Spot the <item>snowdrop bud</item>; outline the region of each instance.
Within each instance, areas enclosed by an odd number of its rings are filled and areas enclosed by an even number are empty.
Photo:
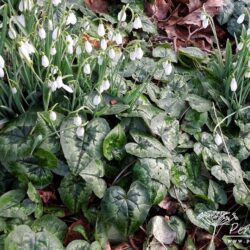
[[[103,63],[103,57],[102,56],[98,56],[98,61],[97,59],[98,65],[102,65]]]
[[[12,87],[11,90],[11,91],[14,96],[17,92],[17,91],[16,87]]]
[[[45,55],[43,55],[42,58],[42,66],[46,68],[49,66],[49,60],[47,56]]]
[[[54,6],[58,6],[61,2],[61,0],[52,0],[52,2]]]
[[[53,30],[52,37],[53,40],[57,40],[57,39],[59,35],[59,28],[57,27]]]
[[[103,37],[105,34],[105,29],[103,24],[101,22],[98,27],[98,28],[97,32],[100,37]]]
[[[74,13],[72,11],[68,16],[66,21],[66,25],[72,24],[72,25],[76,24],[77,20],[77,19]]]
[[[32,46],[34,45],[32,45],[26,41],[27,42],[20,42],[20,45],[18,49],[21,59],[22,58],[28,63],[32,63],[32,61],[30,57],[30,54],[33,54],[35,51],[34,47]]]
[[[82,124],[82,120],[80,116],[76,116],[75,118],[74,116],[74,122],[73,120],[74,124],[74,125],[79,126]]]
[[[37,0],[37,5],[41,7],[45,6],[44,5],[44,0]]]
[[[40,39],[44,40],[46,37],[46,32],[44,28],[40,28],[38,32],[38,34],[40,38]]]
[[[102,88],[104,91],[109,89],[110,87],[110,83],[108,79],[107,79],[103,81],[101,87],[102,85]]]
[[[215,142],[217,146],[221,145],[223,141],[222,142],[222,137],[217,133],[214,140],[215,140]]]
[[[237,50],[239,51],[243,49],[244,44],[241,42],[237,45]]]
[[[137,16],[134,21],[133,23],[133,27],[134,29],[138,29],[142,28],[142,24],[141,20],[139,16]]]
[[[237,22],[239,24],[243,23],[245,18],[245,14],[242,14],[238,17]]]
[[[247,71],[244,76],[246,77],[244,78],[250,78],[250,71]]]
[[[51,47],[50,52],[50,53],[52,56],[56,54],[56,52],[57,52],[55,47]]]
[[[238,86],[237,87],[237,82],[235,78],[234,77],[231,81],[230,87],[232,92],[235,92],[236,91]]]
[[[115,36],[115,38],[114,38],[117,45],[118,45],[122,44],[123,40],[121,33],[117,33]]]
[[[92,51],[92,46],[90,42],[88,41],[86,41],[85,44],[85,49],[87,53],[91,53]]]
[[[118,21],[125,22],[126,20],[126,12],[123,10],[121,10],[118,14],[118,18],[117,16],[118,20]]]
[[[84,65],[84,73],[86,74],[90,74],[91,73],[91,69],[89,64],[88,63]]]
[[[80,46],[77,46],[76,50],[76,54],[79,55],[82,53],[82,50]]]
[[[74,44],[74,42],[71,36],[72,35],[67,35],[66,37],[66,41],[68,45],[73,46]]]
[[[248,66],[250,69],[250,58],[248,61]]]
[[[101,100],[101,99],[100,95],[96,95],[93,99],[93,104],[96,106],[100,104]]]
[[[5,74],[3,68],[0,68],[0,78],[3,78]]]
[[[114,59],[116,56],[116,54],[113,48],[112,47],[109,51],[108,56],[109,54],[110,59]]]
[[[208,26],[209,24],[209,20],[207,17],[206,19],[202,21],[202,26],[205,30]]]
[[[205,19],[206,21],[207,17],[205,13],[201,13],[200,18],[203,22]]]
[[[58,67],[57,66],[53,66],[51,69],[51,74],[54,75],[58,72]]]
[[[136,58],[140,60],[141,58],[142,60],[143,54],[143,49],[142,51],[141,47],[139,47],[135,49],[135,54]]]
[[[87,31],[89,30],[90,26],[89,22],[87,21],[83,24],[83,28]]]
[[[107,42],[104,38],[103,40],[102,38],[100,46],[102,50],[106,50],[107,48]]]
[[[247,30],[247,34],[249,37],[250,33],[250,28],[248,28]]]
[[[76,130],[76,135],[81,138],[85,136],[84,135],[85,131],[83,127],[78,127]]]
[[[113,39],[113,31],[109,31],[108,34],[108,39],[112,41]]]
[[[136,55],[135,51],[131,51],[129,55],[131,60],[131,61],[135,61],[136,59]]]
[[[52,20],[48,20],[48,28],[51,32],[53,29],[53,24]]]
[[[11,27],[10,28],[8,32],[8,35],[12,40],[16,38],[17,36],[17,34],[15,30]]]
[[[67,48],[67,53],[69,54],[73,54],[74,50],[74,47],[72,45],[68,45]]]
[[[4,68],[5,64],[5,62],[2,56],[0,54],[0,68]]]
[[[57,119],[57,115],[56,112],[52,111],[50,111],[49,117],[51,121],[55,121]]]
[[[172,64],[170,62],[166,61],[164,62],[162,63],[164,64],[162,64],[166,75],[170,75],[172,71]]]
[[[24,15],[20,15],[18,16],[13,16],[13,21],[18,24],[19,24],[24,27],[26,27],[26,24]]]
[[[33,4],[32,0],[21,0],[19,3],[18,8],[21,12],[25,11],[29,11],[33,8]]]

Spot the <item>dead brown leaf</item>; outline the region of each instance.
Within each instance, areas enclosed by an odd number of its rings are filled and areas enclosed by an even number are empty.
[[[152,4],[146,1],[145,7],[145,11],[147,15],[155,18],[158,20],[162,20],[166,18],[173,5],[171,0],[157,0]]]
[[[107,13],[108,11],[108,5],[109,5],[107,0],[84,0],[87,6],[93,11],[97,13]]]
[[[130,245],[129,244],[124,242],[125,243],[121,243],[118,245],[111,247],[111,250],[124,250],[130,248]]]

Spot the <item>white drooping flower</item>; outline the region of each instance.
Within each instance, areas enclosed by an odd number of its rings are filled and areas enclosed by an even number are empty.
[[[103,24],[101,22],[98,26],[98,28],[97,32],[100,37],[103,37],[105,34],[105,28]]]
[[[51,121],[55,121],[57,119],[57,115],[56,112],[52,111],[50,111],[49,117]]]
[[[31,0],[21,0],[19,3],[18,8],[21,12],[25,11],[29,11],[32,10],[33,6],[33,1]]]
[[[49,60],[47,56],[45,55],[43,55],[42,58],[42,66],[46,68],[49,66]]]
[[[111,60],[112,58],[112,60],[115,59],[116,55],[115,50],[112,48],[111,48],[108,53],[108,54]]]
[[[217,146],[221,145],[223,141],[221,136],[217,133],[214,140]]]
[[[113,31],[110,30],[107,35],[108,35],[108,38],[111,42],[113,40],[114,36]]]
[[[74,47],[72,45],[68,45],[67,48],[67,53],[69,54],[73,54],[74,50]]]
[[[129,54],[130,58],[131,61],[135,61],[136,59],[136,55],[135,51],[131,51]]]
[[[10,27],[8,31],[8,35],[12,40],[16,38],[17,36],[17,34],[14,28],[10,26]]]
[[[77,46],[76,49],[76,54],[79,55],[82,53],[82,50],[80,46]]]
[[[206,19],[202,21],[202,26],[205,30],[208,26],[209,24],[209,20],[207,17]]]
[[[250,71],[247,71],[244,76],[246,78],[250,78]]]
[[[237,83],[236,79],[234,77],[231,81],[230,86],[232,92],[235,92],[236,91],[238,86]]]
[[[102,39],[100,45],[100,46],[102,50],[106,50],[107,48],[107,43],[106,39]]]
[[[67,85],[63,83],[63,79],[62,76],[58,76],[55,81],[56,81],[57,87],[58,89],[62,88],[68,92],[70,93],[74,93],[73,92],[72,88]]]
[[[40,39],[44,40],[46,37],[46,32],[44,28],[40,28],[38,31],[38,36],[39,34]]]
[[[5,66],[5,62],[2,56],[0,54],[0,68],[4,68]]]
[[[26,27],[26,23],[24,15],[19,15],[17,16],[13,16],[13,20],[16,24],[20,24],[21,26]]]
[[[52,38],[53,40],[57,40],[57,39],[59,35],[59,28],[57,27],[53,30],[52,34]]]
[[[52,20],[49,19],[48,22],[48,28],[51,32],[54,28],[53,29],[53,24]]]
[[[35,53],[35,49],[33,45],[27,41],[23,42],[22,40],[18,49],[18,50],[21,57],[22,58],[28,62],[28,63],[32,63],[32,61],[30,57],[30,55],[34,54]]]
[[[73,118],[75,119],[73,120],[74,124],[74,125],[79,126],[82,124],[82,120],[80,116],[79,115]]]
[[[202,12],[200,16],[200,18],[203,22],[206,18],[207,20],[207,18],[206,14]]]
[[[142,47],[137,47],[135,50],[135,55],[136,59],[140,60],[141,58],[142,60],[143,54],[144,54],[142,49],[140,48]]]
[[[52,48],[51,46],[50,53],[52,56],[56,54],[56,52],[57,52],[55,47],[53,46]]]
[[[91,43],[89,41],[85,41],[85,44],[84,44],[86,52],[90,54],[91,53],[93,48],[92,47]]]
[[[58,70],[58,67],[56,66],[52,66],[51,69],[51,74],[53,75],[57,74]]]
[[[3,68],[0,68],[0,78],[3,78],[5,74]]]
[[[172,71],[172,64],[168,61],[166,61],[162,63],[162,65],[164,69],[166,75],[170,75]]]
[[[137,16],[134,20],[133,24],[133,28],[135,29],[139,29],[142,28],[142,24],[141,20],[139,16]]]
[[[54,6],[58,6],[61,2],[61,0],[52,0],[52,2]]]
[[[90,63],[89,65],[88,63],[84,65],[84,73],[88,75],[88,74],[92,74],[91,73]]]
[[[245,18],[245,14],[242,14],[238,17],[237,22],[239,24],[243,23]]]
[[[96,106],[100,104],[101,100],[101,99],[100,95],[95,95],[93,99],[93,104]]]
[[[76,135],[81,138],[84,137],[84,133],[85,133],[84,127],[78,127],[76,130]]]
[[[90,23],[87,21],[83,24],[83,28],[87,31],[88,31],[90,27]]]
[[[102,93],[104,91],[108,90],[110,87],[110,83],[108,79],[107,79],[103,80],[103,81],[100,87],[100,92]]]
[[[77,19],[74,13],[72,12],[70,12],[66,20],[66,25],[72,24],[72,25],[76,24],[77,20]]]
[[[118,45],[122,44],[123,40],[121,33],[117,33],[114,38],[115,41],[117,45]]]
[[[118,21],[125,22],[126,20],[126,12],[123,10],[121,10],[118,14],[117,19],[118,17]]]
[[[16,87],[11,87],[11,91],[13,95],[17,93],[17,91]]]
[[[45,6],[44,5],[44,0],[37,0],[37,5],[41,7]]]
[[[74,41],[71,35],[67,35],[66,38],[66,40],[67,44],[73,46],[74,45]]]
[[[237,45],[237,50],[239,51],[243,49],[244,44],[241,42]]]
[[[103,57],[102,56],[98,56],[97,61],[98,65],[102,65],[103,63]]]

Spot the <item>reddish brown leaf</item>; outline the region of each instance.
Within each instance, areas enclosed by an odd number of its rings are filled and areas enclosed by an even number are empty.
[[[165,199],[157,205],[163,209],[165,209],[168,215],[172,215],[176,214],[177,211],[179,207],[179,205],[175,200],[170,197],[165,197]]]
[[[121,244],[112,247],[111,249],[114,250],[124,250],[130,248],[130,245],[129,244],[124,242],[125,243],[119,243]]]
[[[42,200],[43,200],[44,204],[48,204],[51,200],[56,200],[56,197],[55,192],[47,190],[38,190],[39,193]]]
[[[162,20],[166,18],[168,13],[170,10],[172,5],[172,1],[170,0],[155,0],[154,4],[152,4],[148,2],[146,2],[145,7],[145,11],[148,16],[152,16],[156,18],[158,20]]]
[[[93,11],[99,13],[107,13],[108,11],[108,1],[106,0],[85,0],[86,5]]]

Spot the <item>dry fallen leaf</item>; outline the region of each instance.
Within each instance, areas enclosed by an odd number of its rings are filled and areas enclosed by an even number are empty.
[[[107,13],[108,11],[108,4],[109,4],[107,0],[85,0],[86,5],[93,11],[97,13]]]
[[[152,16],[156,18],[158,20],[162,20],[166,18],[169,11],[171,10],[172,2],[171,0],[156,0],[153,4],[148,2],[145,3],[145,12],[146,12],[148,16]]]

